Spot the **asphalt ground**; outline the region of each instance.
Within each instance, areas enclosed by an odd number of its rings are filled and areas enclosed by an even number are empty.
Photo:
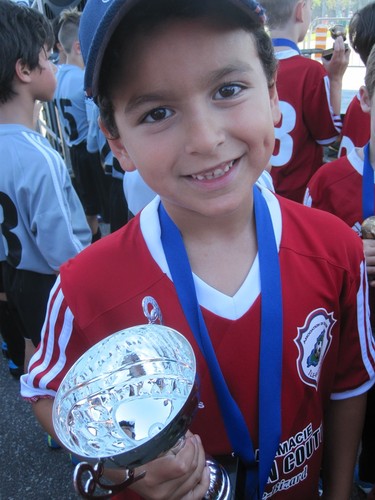
[[[30,404],[23,401],[19,394],[19,382],[10,375],[8,369],[7,362],[0,354],[0,500],[75,500],[80,498],[75,492],[73,485],[73,475],[74,467],[67,453],[62,450],[51,450],[46,443],[46,435],[35,419]],[[362,67],[350,68],[344,79],[343,104],[343,112],[363,81],[364,72]],[[353,486],[353,490],[351,500],[361,500],[366,497]]]
[[[19,381],[13,378],[9,373],[6,359],[0,358],[0,399],[1,405],[0,428],[0,500],[71,500],[79,498],[75,493],[72,480],[74,468],[67,453],[62,450],[53,450],[48,447],[46,441],[46,435],[36,420],[32,411],[31,404],[24,401],[19,394]]]

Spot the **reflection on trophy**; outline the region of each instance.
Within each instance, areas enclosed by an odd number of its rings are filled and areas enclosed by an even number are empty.
[[[339,37],[337,36],[342,36],[342,37],[345,42],[346,38],[346,29],[344,26],[340,25],[335,25],[329,29],[332,39],[335,40]],[[333,53],[334,48],[329,48],[331,49],[327,49],[322,52],[322,57],[327,60],[331,60]],[[349,45],[345,44],[345,51],[349,50]]]
[[[83,461],[77,465],[74,475],[74,482],[77,492],[87,498],[109,498],[142,477],[142,473],[135,477],[133,470],[156,458],[176,446],[183,446],[183,438],[191,423],[199,404],[199,390],[197,381],[195,355],[189,342],[177,331],[162,325],[148,324],[124,329],[104,339],[82,355],[65,376],[57,393],[53,408],[53,424],[58,437],[68,450]],[[211,459],[206,459],[211,472],[210,487],[205,499],[229,499],[231,494],[229,477],[223,468]],[[104,468],[120,468],[127,472],[125,480],[121,485],[111,485],[101,481]],[[98,486],[105,494],[94,494]]]

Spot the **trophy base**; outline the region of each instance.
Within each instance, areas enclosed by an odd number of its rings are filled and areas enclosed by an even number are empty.
[[[209,489],[205,496],[204,495],[204,500],[230,500],[233,498],[232,493],[231,482],[228,474],[224,467],[210,457],[206,457],[206,464],[210,470],[210,484]]]

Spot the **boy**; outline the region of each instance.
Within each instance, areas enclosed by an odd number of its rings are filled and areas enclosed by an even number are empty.
[[[197,414],[183,448],[175,454],[170,452],[145,466],[146,475],[130,487],[144,498],[201,499],[208,489],[209,478],[204,451],[215,456],[237,454],[247,469],[246,493],[240,498],[317,499],[319,475],[323,456],[323,414],[325,490],[328,498],[348,498],[367,391],[374,381],[374,350],[363,308],[366,285],[362,245],[350,230],[327,213],[308,209],[253,185],[268,164],[274,145],[274,125],[280,118],[275,81],[276,62],[269,37],[264,29],[262,8],[256,2],[232,0],[115,0],[109,3],[88,0],[83,15],[79,35],[86,64],[86,91],[99,102],[103,130],[123,169],[137,168],[145,181],[159,196],[122,228],[70,262],[61,273],[61,281],[51,295],[49,312],[56,320],[53,325],[47,321],[44,339],[22,382],[22,395],[34,402],[34,412],[46,429],[53,433],[51,418],[53,397],[67,369],[91,345],[119,329],[146,322],[141,305],[144,296],[153,296],[161,310],[164,322],[184,334],[196,352],[203,407]],[[360,349],[358,327],[365,342],[366,367]],[[115,482],[123,480],[124,471],[113,471]],[[217,384],[215,357],[223,376]],[[99,262],[98,270],[93,277],[90,269]],[[302,276],[314,276],[305,284]]]
[[[98,123],[99,113],[99,109],[92,100],[88,100],[87,105],[89,127],[87,137],[87,150],[91,153],[99,152],[102,164],[107,177],[110,176],[111,180],[109,196],[109,216],[110,232],[114,232],[125,224],[128,220],[128,207],[124,192],[123,185],[124,172],[114,157],[107,140],[100,128]]]
[[[3,0],[0,4],[0,42],[2,53],[2,62],[0,72],[0,142],[1,171],[0,184],[1,223],[2,241],[6,257],[3,267],[4,288],[10,307],[15,308],[21,322],[25,341],[25,366],[39,341],[49,293],[62,263],[74,256],[90,243],[89,231],[80,202],[72,186],[68,172],[61,158],[44,137],[34,131],[34,108],[37,100],[46,101],[51,100],[56,86],[55,67],[48,59],[53,42],[53,33],[50,23],[37,11]]]
[[[368,217],[374,215],[374,197],[375,135],[375,49],[373,48],[368,58],[365,80],[365,86],[361,87],[359,92],[362,112],[370,115],[371,125],[371,136],[367,147],[352,149],[349,154],[321,167],[309,182],[304,201],[306,205],[328,211],[339,217],[361,237],[361,223]],[[369,391],[365,424],[362,439],[362,445],[358,465],[358,477],[356,481],[359,487],[368,493],[375,483],[375,387]],[[370,285],[369,295],[370,301],[371,322],[373,331],[375,327],[375,286],[374,273],[375,267],[375,241],[371,239],[363,239],[364,250],[366,258],[367,272]],[[370,192],[366,190],[367,185]]]
[[[338,156],[340,157],[348,154],[355,146],[362,147],[367,144],[370,138],[370,114],[362,111],[359,93],[354,96],[347,109],[343,123],[342,134]],[[364,65],[366,66],[369,54],[375,42],[375,2],[372,2],[353,14],[348,28],[350,43],[354,51],[359,54]]]
[[[263,3],[267,13],[268,24],[279,63],[277,85],[282,118],[275,128],[276,140],[274,153],[271,159],[273,181],[276,193],[302,203],[307,182],[323,162],[323,146],[333,143],[339,136],[342,124],[340,118],[342,79],[349,61],[349,51],[345,52],[344,44],[341,36],[335,41],[332,59],[328,62],[323,59],[324,66],[317,61],[302,56],[297,45],[306,35],[311,19],[312,0],[265,0]]]
[[[87,148],[87,136],[89,125],[87,116],[86,101],[83,87],[84,71],[84,65],[78,38],[78,30],[81,13],[76,9],[66,9],[60,13],[61,24],[58,37],[60,43],[66,54],[66,63],[59,66],[59,70],[57,74],[57,86],[54,99],[60,118],[62,133],[69,150],[70,158],[75,178],[77,190],[85,210],[86,216],[92,232],[92,242],[97,241],[101,236],[98,215],[101,214],[104,220],[108,221],[109,185],[109,180],[104,173],[98,153],[88,153]]]

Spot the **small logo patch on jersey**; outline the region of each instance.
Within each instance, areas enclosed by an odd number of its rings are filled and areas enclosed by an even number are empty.
[[[303,327],[299,327],[297,336],[294,340],[298,348],[299,354],[297,362],[297,367],[300,378],[304,383],[317,389],[322,363],[331,343],[332,337],[332,329],[336,321],[333,316],[333,313],[328,313],[325,309],[321,308],[311,312],[306,319]]]

